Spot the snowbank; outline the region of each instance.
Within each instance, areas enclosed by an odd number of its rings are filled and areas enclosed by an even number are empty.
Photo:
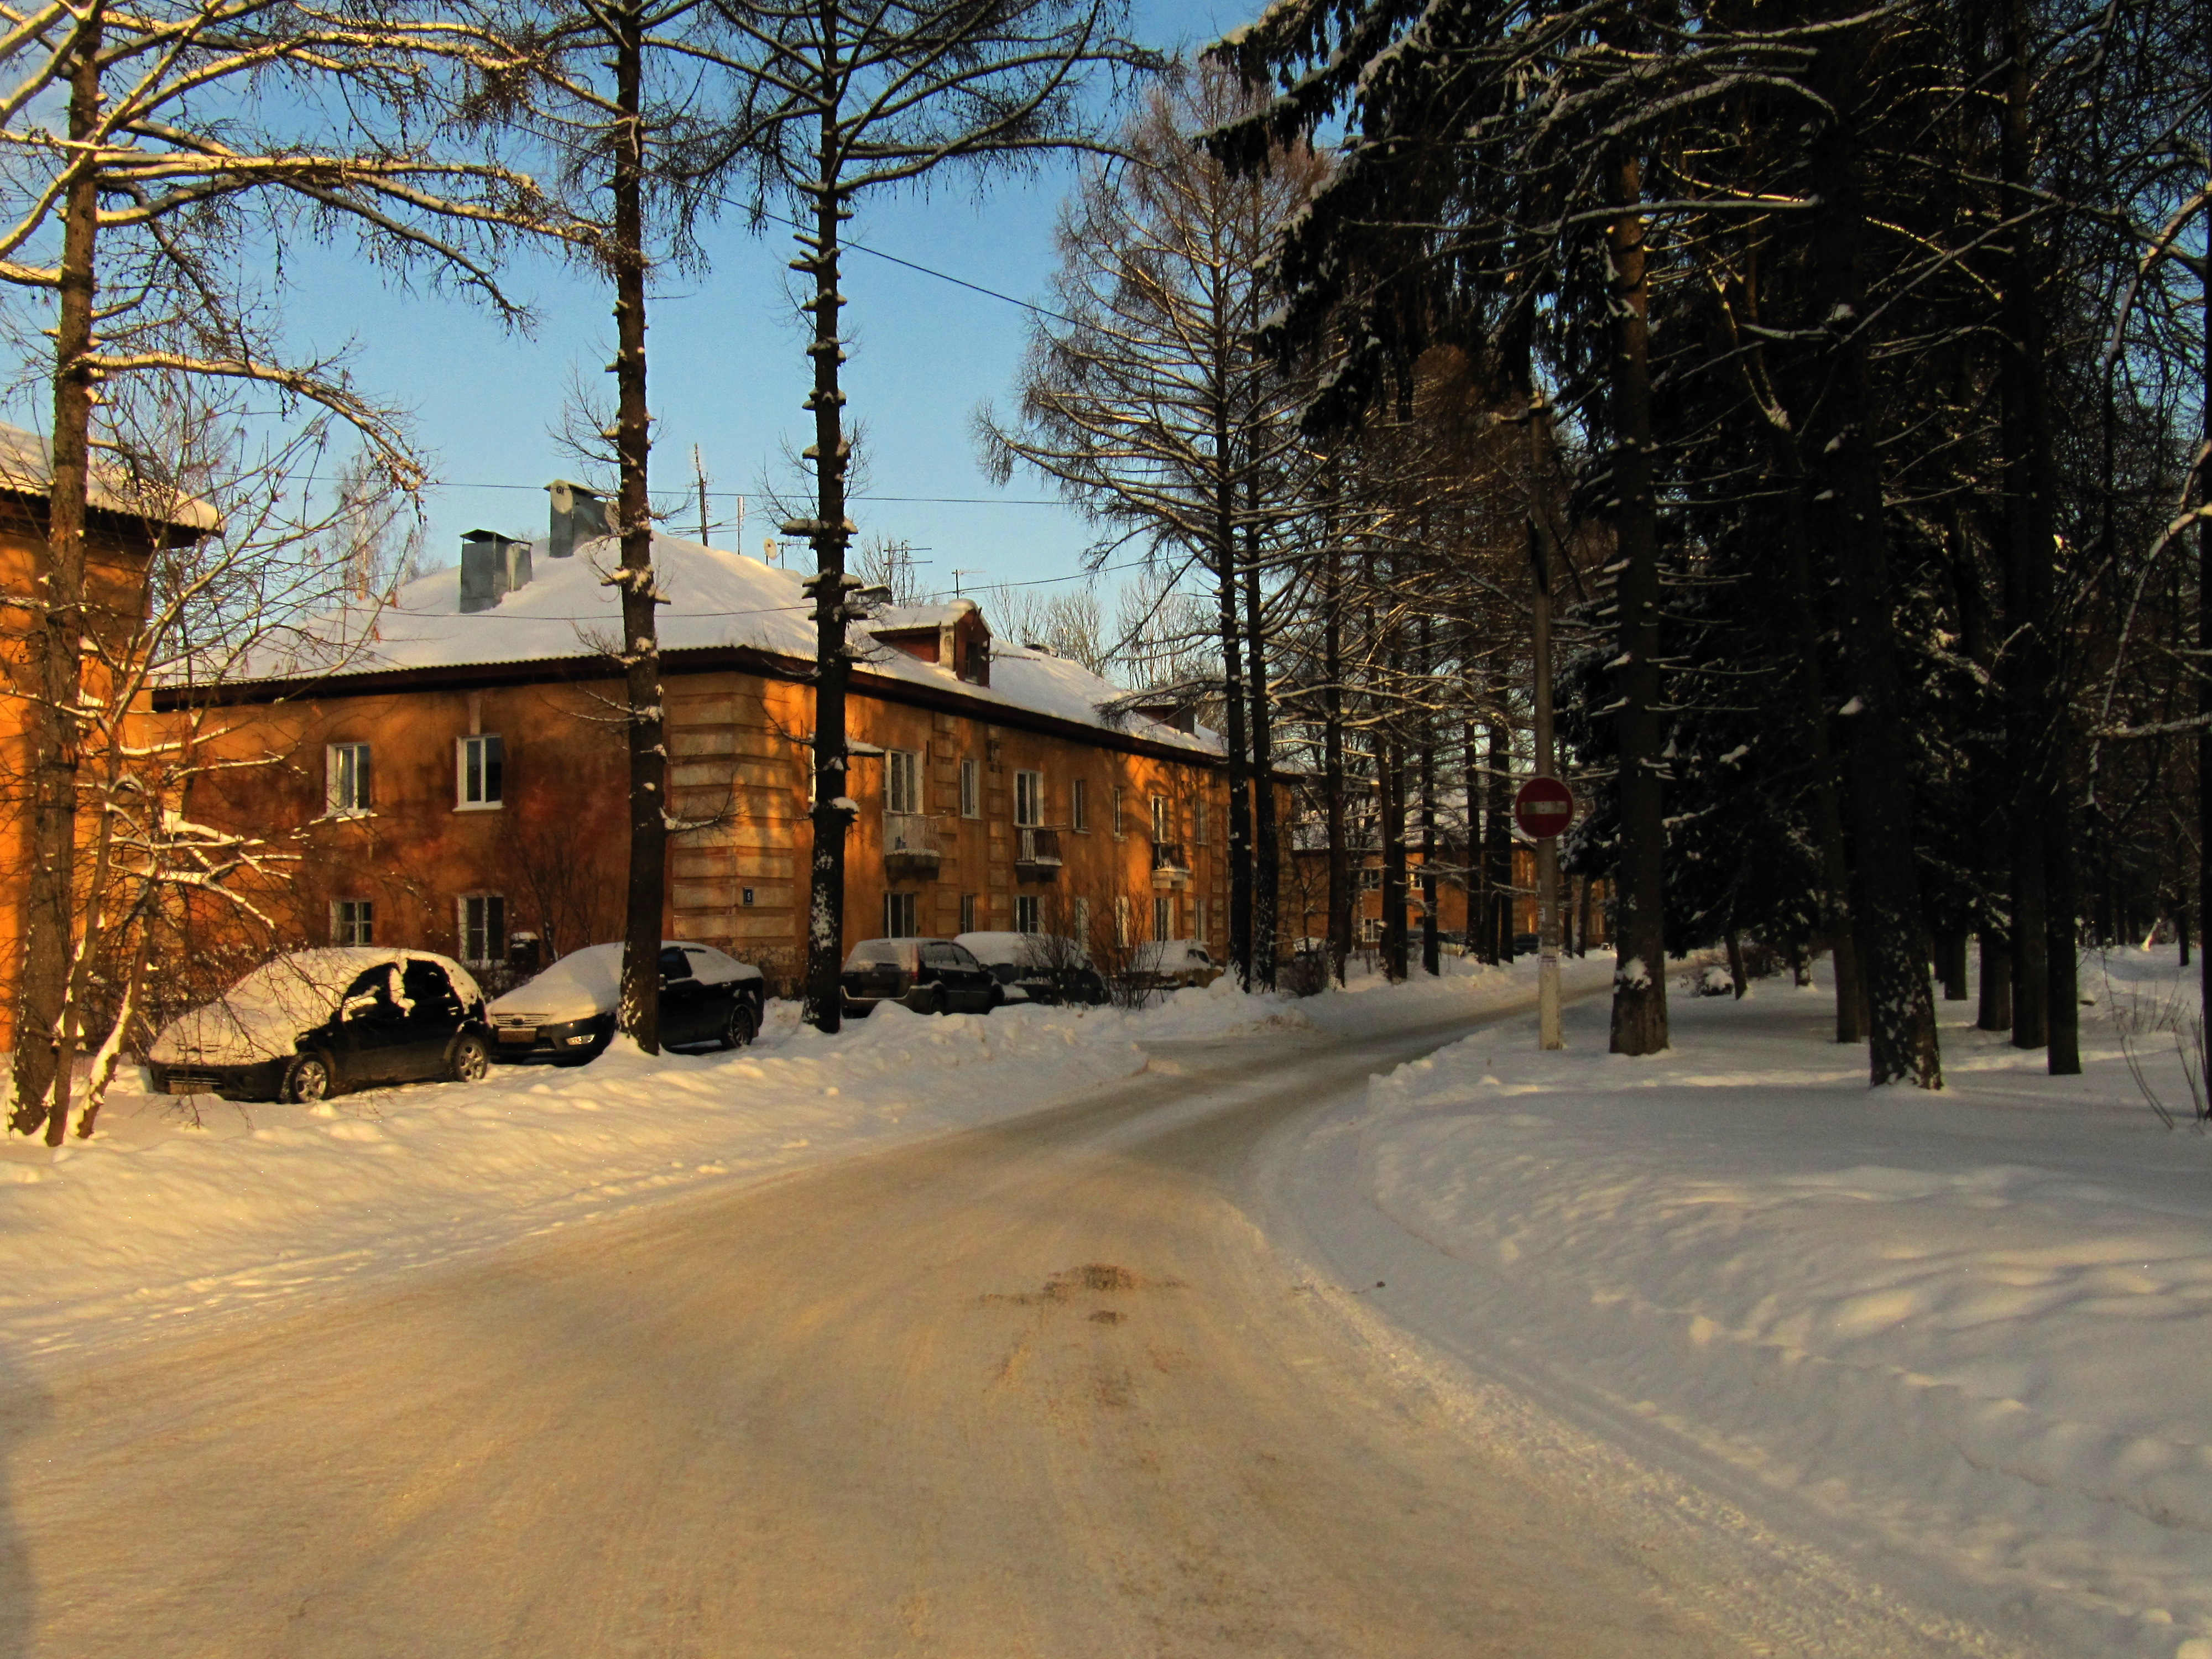
[[[1943,1004],[1947,1091],[1867,1089],[1863,1052],[1829,1042],[1829,996],[1764,981],[1746,1002],[1671,997],[1675,1049],[1648,1060],[1607,1056],[1601,1001],[1571,1009],[1565,1055],[1487,1033],[1374,1083],[1358,1153],[1366,1193],[1397,1230],[1398,1271],[1362,1258],[1408,1295],[1380,1309],[1474,1358],[1496,1352],[1709,1464],[1717,1459],[1765,1492],[1967,1582],[2083,1650],[2212,1658],[2212,1138],[2191,1131],[2170,1035],[2141,1043],[2152,1085],[2182,1104],[2180,1131],[2166,1130],[2131,1081],[2113,1025],[2196,1003],[2174,988],[2172,953],[2085,963],[2084,1078],[2046,1078],[2041,1057],[1971,1029],[1971,1005]]]
[[[0,1144],[0,1358],[28,1365],[78,1363],[106,1346],[603,1217],[625,1205],[781,1171],[799,1164],[1020,1115],[1145,1068],[1146,1047],[1341,1023],[1349,1006],[1406,1021],[1463,1011],[1509,980],[1464,974],[1376,996],[1377,981],[1305,1002],[1240,994],[1226,981],[1140,1012],[1012,1006],[987,1018],[924,1018],[889,1003],[830,1039],[800,1025],[795,1005],[773,1003],[760,1041],[737,1054],[649,1058],[621,1042],[589,1067],[501,1066],[481,1085],[419,1085],[348,1095],[317,1108],[171,1099],[118,1091],[103,1111],[98,1136],[55,1151],[13,1137]]]

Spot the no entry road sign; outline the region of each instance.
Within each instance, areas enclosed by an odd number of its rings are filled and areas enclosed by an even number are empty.
[[[1541,840],[1561,835],[1572,822],[1575,803],[1571,792],[1565,783],[1554,778],[1534,777],[1524,783],[1516,793],[1514,808],[1516,822],[1522,832],[1532,839]]]

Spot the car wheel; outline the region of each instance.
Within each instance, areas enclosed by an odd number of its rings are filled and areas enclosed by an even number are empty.
[[[457,1040],[451,1060],[449,1073],[453,1080],[471,1084],[483,1081],[488,1074],[490,1062],[489,1050],[482,1037],[473,1033],[464,1033]]]
[[[337,1092],[336,1081],[329,1062],[320,1055],[310,1054],[296,1057],[287,1072],[282,1089],[283,1099],[295,1103],[311,1104],[319,1103]]]
[[[751,1043],[757,1033],[757,1021],[749,999],[741,994],[735,998],[720,1036],[720,1046],[725,1049],[734,1049]]]

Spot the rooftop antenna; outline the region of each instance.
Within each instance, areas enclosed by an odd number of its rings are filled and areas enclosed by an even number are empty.
[[[956,568],[951,572],[955,582],[955,597],[957,600],[961,596],[962,578],[968,574],[982,574],[979,567],[978,568]]]

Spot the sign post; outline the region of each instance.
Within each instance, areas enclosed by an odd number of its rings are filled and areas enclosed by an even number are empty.
[[[1549,544],[1542,493],[1550,418],[1543,393],[1531,374],[1532,398],[1528,417],[1528,541],[1534,579],[1533,659],[1535,775],[1522,787],[1516,801],[1516,821],[1534,843],[1539,903],[1539,1041],[1541,1050],[1564,1049],[1560,1013],[1559,867],[1557,838],[1571,823],[1574,802],[1571,791],[1555,778]]]

